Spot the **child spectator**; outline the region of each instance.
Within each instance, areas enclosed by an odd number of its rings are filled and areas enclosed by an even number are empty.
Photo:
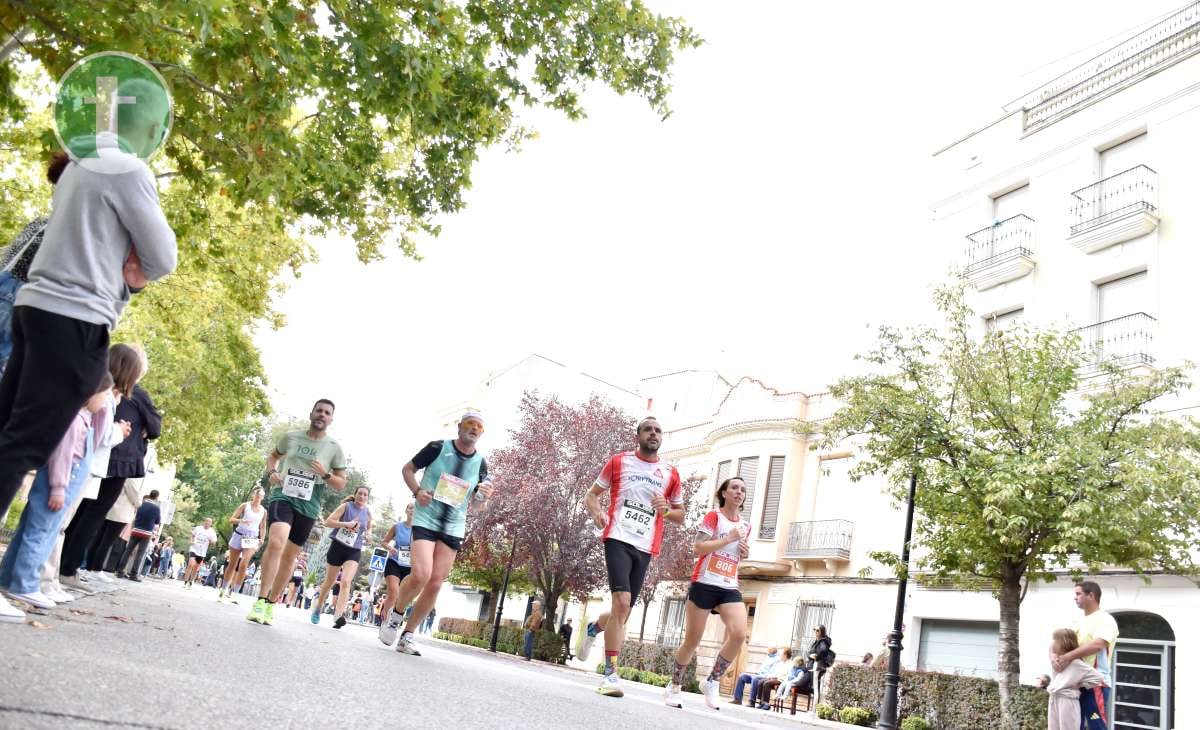
[[[1078,659],[1074,659],[1060,672],[1055,672],[1051,678],[1047,689],[1049,694],[1048,705],[1048,730],[1078,730],[1082,727],[1079,698],[1081,688],[1089,688],[1104,685],[1104,676],[1098,671]],[[1055,655],[1061,656],[1078,648],[1079,644],[1075,631],[1068,629],[1054,630],[1052,641],[1052,650]]]

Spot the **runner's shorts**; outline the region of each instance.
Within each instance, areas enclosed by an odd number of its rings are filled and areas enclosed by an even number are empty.
[[[398,563],[390,559],[385,562],[385,570],[384,572],[385,578],[394,576],[401,580],[407,577],[411,571],[411,566],[402,566]]]
[[[421,540],[436,542],[441,542],[456,551],[461,549],[463,538],[450,535],[414,525],[412,528],[412,534],[411,541],[414,542]]]
[[[610,591],[615,592],[629,592],[631,596],[631,605],[636,602],[652,556],[623,541],[610,538],[604,541],[605,561],[608,572]]]
[[[361,554],[361,548],[357,549],[349,547],[335,540],[330,542],[326,558],[327,565],[339,567],[350,561],[356,562],[360,562]]]
[[[197,555],[193,553],[189,553],[189,557],[191,561],[195,562],[197,565],[201,564],[206,560],[205,556]]]
[[[739,590],[714,586],[698,582],[692,582],[689,587],[688,600],[699,608],[706,610],[712,610],[723,604],[730,603],[741,603],[743,598]]]
[[[269,503],[268,508],[268,515],[269,525],[278,522],[285,522],[291,526],[288,541],[297,546],[303,546],[307,540],[315,523],[315,518],[307,517],[295,511],[291,503],[285,500],[278,499]]]

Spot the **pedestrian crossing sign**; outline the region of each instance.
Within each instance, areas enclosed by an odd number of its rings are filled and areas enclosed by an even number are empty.
[[[370,571],[379,572],[383,572],[385,569],[385,564],[387,553],[378,549],[376,549],[373,553],[370,560]]]

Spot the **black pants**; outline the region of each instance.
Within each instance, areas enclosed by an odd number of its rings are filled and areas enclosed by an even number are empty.
[[[60,574],[65,577],[74,576],[89,552],[89,548],[102,532],[106,521],[105,517],[123,491],[125,478],[106,478],[101,481],[97,498],[84,500],[81,504],[66,531],[60,565]],[[106,554],[113,541],[120,531],[119,527],[107,540],[105,548]],[[103,563],[95,563],[95,569],[100,570]]]
[[[149,537],[143,537],[131,536],[117,573],[123,572],[131,577],[137,577],[141,569],[149,543]]]
[[[121,557],[125,552],[126,542],[119,538],[127,523],[119,523],[105,519],[101,529],[89,547],[85,564],[89,571],[99,571],[116,572]]]
[[[27,306],[14,307],[12,322],[13,350],[0,382],[0,515],[7,510],[26,473],[45,465],[50,454],[61,440],[72,420],[96,388],[108,365],[108,332],[106,327],[73,319]]]

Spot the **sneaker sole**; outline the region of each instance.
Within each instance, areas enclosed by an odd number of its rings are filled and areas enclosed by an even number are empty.
[[[624,695],[623,691],[619,689],[611,689],[600,687],[595,691],[602,696],[617,697],[623,697]]]

